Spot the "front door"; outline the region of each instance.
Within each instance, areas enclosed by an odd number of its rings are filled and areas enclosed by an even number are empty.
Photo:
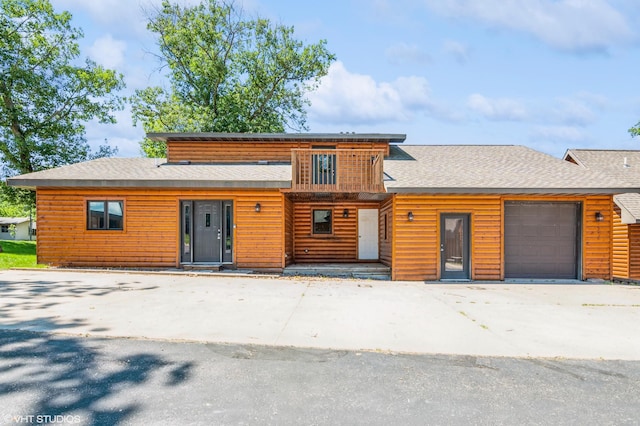
[[[469,253],[469,214],[441,214],[441,243],[440,247],[441,261],[441,279],[470,279],[469,268],[470,264]]]
[[[232,201],[208,200],[195,200],[193,201],[183,201],[181,209],[182,232],[181,245],[181,262],[186,263],[196,262],[201,263],[232,263],[233,232],[232,209]]]
[[[379,231],[378,226],[378,218],[379,214],[377,209],[358,209],[358,256],[359,260],[377,260],[379,256],[378,253],[378,235]]]

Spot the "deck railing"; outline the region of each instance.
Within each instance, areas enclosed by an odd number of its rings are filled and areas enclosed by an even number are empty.
[[[384,150],[348,149],[292,149],[292,191],[299,192],[384,192],[383,177],[383,166]]]

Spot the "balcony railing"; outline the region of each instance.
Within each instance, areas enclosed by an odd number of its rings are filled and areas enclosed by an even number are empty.
[[[299,192],[384,192],[383,177],[383,166],[384,150],[348,149],[292,149],[292,191]]]

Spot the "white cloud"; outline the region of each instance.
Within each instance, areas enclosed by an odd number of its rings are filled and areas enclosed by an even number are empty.
[[[323,78],[318,89],[308,95],[311,105],[309,113],[315,119],[333,123],[369,123],[383,121],[407,121],[413,119],[416,113],[428,111],[434,107],[430,98],[430,90],[427,80],[421,77],[401,77],[392,82],[377,82],[369,75],[350,73],[344,66],[342,62],[338,61],[331,65],[328,75]]]
[[[430,56],[416,45],[410,45],[403,43],[399,43],[388,47],[385,51],[385,55],[391,64],[422,64],[430,62],[431,60]]]
[[[456,41],[450,40],[446,40],[443,45],[445,52],[453,56],[456,61],[462,64],[466,63],[469,59],[470,51],[468,46],[462,43]]]
[[[107,34],[95,40],[93,44],[88,48],[87,53],[90,58],[107,68],[114,69],[118,69],[124,64],[124,55],[127,45],[124,41],[115,39],[109,34]]]
[[[526,108],[520,101],[508,98],[498,98],[492,99],[479,94],[473,94],[468,98],[467,107],[490,120],[497,121],[523,121],[530,117]]]
[[[474,19],[493,27],[507,28],[528,33],[557,49],[577,51],[605,50],[613,44],[628,42],[637,37],[626,17],[605,0],[427,0],[423,0],[431,9],[446,16],[460,17]]]

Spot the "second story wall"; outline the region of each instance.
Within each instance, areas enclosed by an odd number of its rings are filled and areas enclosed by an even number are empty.
[[[389,152],[389,144],[385,142],[361,142],[320,140],[316,141],[257,141],[248,140],[236,141],[167,141],[167,162],[176,163],[183,161],[188,161],[192,163],[255,163],[259,161],[280,162],[291,163],[291,149],[310,149],[314,147],[334,147],[340,149],[382,149],[387,156]]]

